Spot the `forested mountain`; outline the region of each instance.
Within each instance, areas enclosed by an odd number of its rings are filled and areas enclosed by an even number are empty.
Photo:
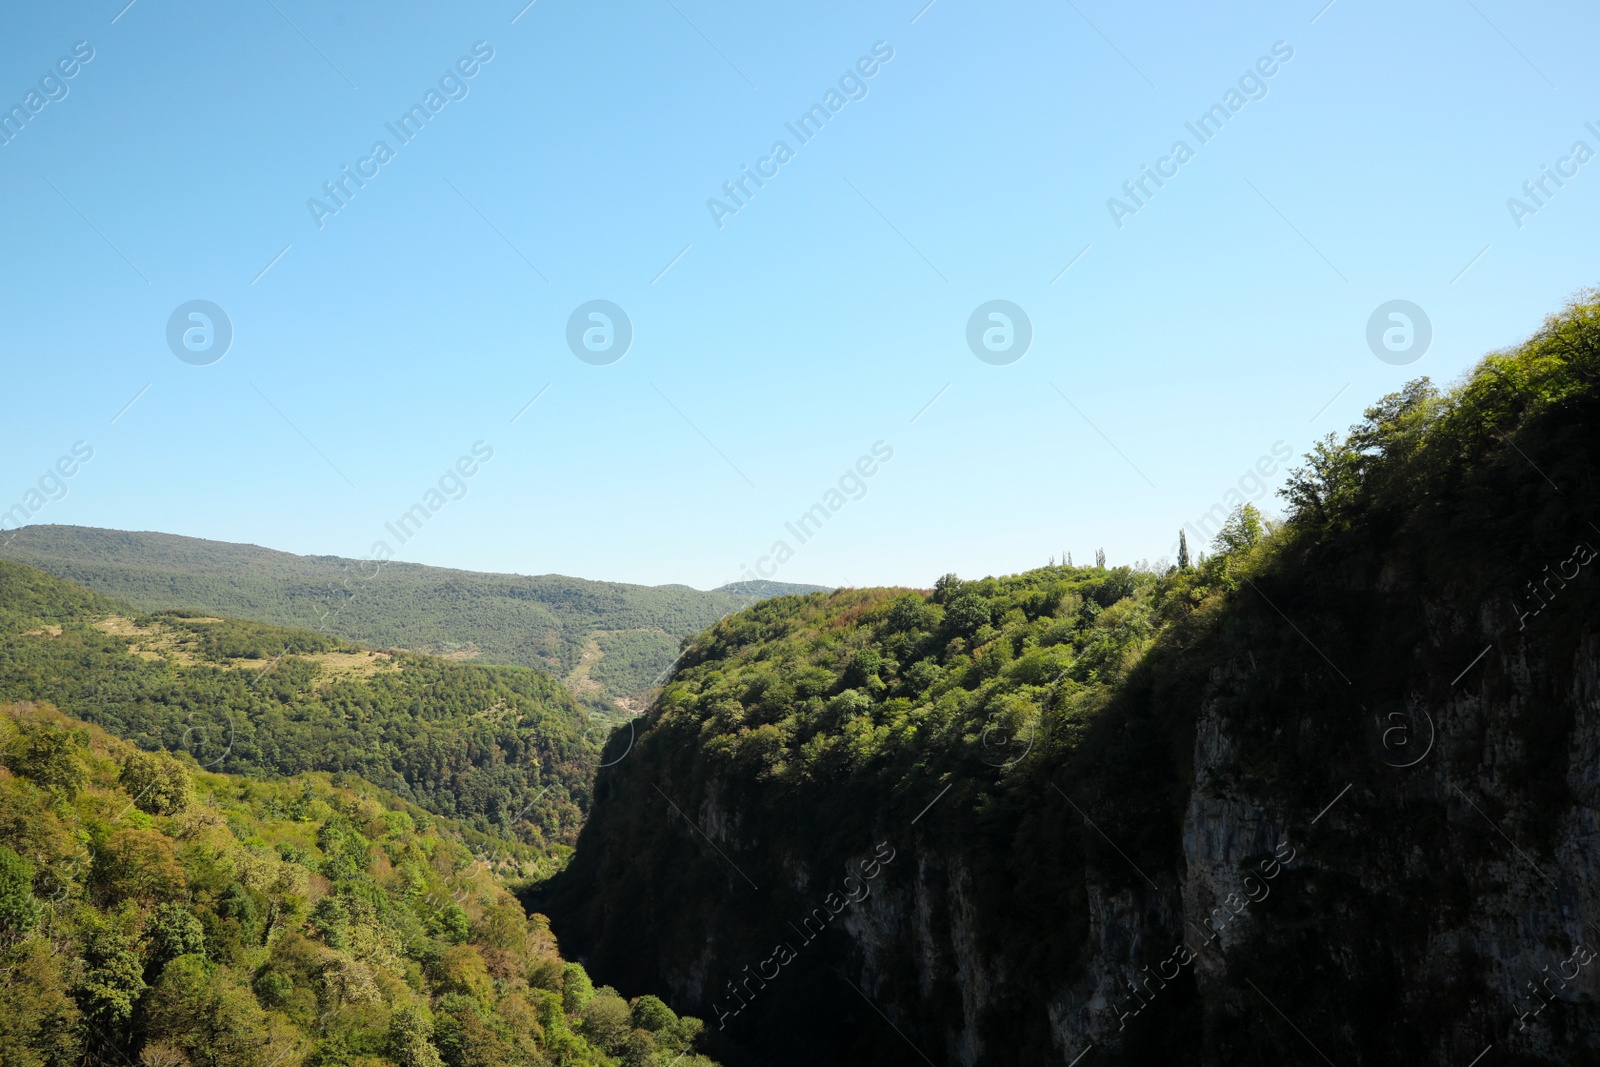
[[[765,601],[698,636],[646,717],[608,742],[589,818],[568,869],[527,894],[598,977],[625,989],[662,989],[740,1046],[722,1057],[735,1063],[993,1064],[1600,1064],[1600,877],[1600,577],[1600,301],[1570,305],[1517,350],[1488,356],[1460,386],[1442,392],[1423,379],[1376,403],[1346,437],[1323,440],[1289,480],[1282,526],[1241,508],[1198,566],[1158,575],[1060,566],[981,582],[945,577],[930,591],[860,590]]]
[[[317,632],[374,647],[403,649],[486,663],[538,667],[565,679],[578,696],[604,708],[643,691],[673,661],[683,638],[766,596],[813,591],[820,587],[771,582],[742,582],[707,592],[680,585],[652,587],[548,575],[489,574],[406,563],[295,555],[259,547],[164,534],[49,525],[27,527],[0,540],[0,557],[35,567],[150,612],[177,609],[244,618]]]
[[[308,775],[268,782],[202,771],[186,754],[147,753],[43,706],[0,705],[0,1062],[7,1067],[323,1067],[389,1064],[398,1067],[532,1067],[549,1064],[642,1067],[714,1067],[694,1049],[703,1026],[648,995],[625,1001],[610,988],[595,989],[581,965],[563,961],[544,916],[526,914],[500,881],[535,871],[541,858],[535,849],[486,838],[350,776]]]
[[[409,653],[372,651],[323,634],[245,621],[181,614],[149,614],[31,568],[0,560],[0,701],[45,701],[144,747],[186,751],[208,769],[261,776],[313,771],[355,772],[429,810],[460,819],[477,830],[541,845],[555,856],[570,843],[588,807],[599,727],[558,681],[530,668],[477,666]]]

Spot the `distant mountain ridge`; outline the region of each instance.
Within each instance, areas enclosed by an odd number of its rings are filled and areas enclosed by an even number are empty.
[[[384,565],[336,556],[303,556],[262,547],[169,534],[56,525],[22,527],[0,549],[0,557],[36,568],[149,611],[188,609],[319,631],[370,646],[405,649],[476,662],[531,666],[562,676],[585,703],[604,708],[643,690],[672,662],[683,639],[754,602],[776,595],[817,592],[825,587],[774,582],[739,582],[708,592],[681,585],[647,586],[547,575],[492,574],[393,561]]]
[[[589,804],[598,726],[559,681],[533,668],[466,664],[400,651],[371,651],[327,635],[187,612],[143,614],[130,606],[33,568],[0,560],[0,702],[43,702],[148,749],[186,750],[207,769],[259,777],[317,771],[354,773],[429,810],[460,821],[479,832],[546,846],[553,857],[571,841]]]

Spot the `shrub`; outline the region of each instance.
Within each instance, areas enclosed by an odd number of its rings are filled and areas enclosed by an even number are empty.
[[[40,905],[32,894],[33,865],[8,847],[0,844],[0,928],[24,934],[36,925],[40,916]]]
[[[631,1010],[632,1026],[652,1033],[675,1026],[679,1018],[662,1000],[652,995],[644,995],[633,1001]]]
[[[584,1035],[607,1052],[616,1054],[622,1051],[631,1030],[631,1012],[626,1002],[611,987],[601,987],[583,1008],[581,1014],[584,1026]]]
[[[991,605],[982,597],[970,592],[962,592],[951,600],[945,614],[945,620],[948,627],[959,634],[969,634],[990,622],[992,615]]]
[[[145,936],[149,944],[148,959],[158,968],[180,955],[202,953],[204,946],[204,931],[200,920],[179,904],[168,902],[160,905],[146,923]]]
[[[329,896],[319,900],[312,910],[308,924],[311,933],[331,948],[338,949],[347,948],[350,917],[349,909],[343,901],[336,897]]]
[[[82,790],[87,781],[88,773],[81,745],[68,731],[48,726],[34,732],[25,740],[21,753],[13,760],[13,769],[21,776],[41,786],[70,798]]]
[[[567,963],[562,972],[563,987],[562,991],[563,1009],[569,1014],[578,1014],[594,995],[594,987],[585,969],[578,963]]]
[[[112,834],[94,860],[94,880],[102,898],[111,901],[132,900],[148,904],[180,898],[187,892],[187,879],[177,860],[171,840],[153,829],[127,828]]]
[[[153,815],[165,816],[181,814],[189,808],[191,801],[191,787],[189,775],[183,765],[164,752],[134,752],[124,763],[117,782],[132,796],[134,803],[140,810]]]

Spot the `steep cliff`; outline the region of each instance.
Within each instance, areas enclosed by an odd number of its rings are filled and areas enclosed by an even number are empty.
[[[1289,482],[1287,524],[1268,531],[1242,510],[1201,566],[1160,576],[1057,567],[978,583],[945,578],[932,592],[848,591],[763,603],[697,637],[647,719],[611,739],[573,864],[535,896],[565,941],[600,977],[624,989],[664,988],[723,1037],[728,1062],[1348,1064],[1600,1064],[1600,624],[1600,497],[1594,480],[1600,398],[1600,307],[1591,299],[1570,306],[1515,352],[1492,356],[1447,395],[1420,381],[1377,403],[1344,441],[1323,441]]]

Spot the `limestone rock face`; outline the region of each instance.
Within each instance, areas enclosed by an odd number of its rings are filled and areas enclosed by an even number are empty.
[[[914,822],[865,804],[845,828],[778,816],[726,772],[686,785],[695,753],[641,742],[638,763],[598,790],[597,820],[651,809],[639,848],[666,848],[654,870],[640,873],[614,844],[605,855],[643,934],[575,931],[577,952],[598,948],[597,974],[660,989],[772,1063],[840,1055],[893,1064],[1075,1063],[1091,1049],[1098,1064],[1313,1062],[1463,1066],[1488,1050],[1516,1064],[1600,1064],[1600,623],[1581,610],[1538,631],[1501,594],[1468,608],[1426,595],[1404,566],[1386,563],[1372,582],[1339,575],[1351,622],[1307,596],[1291,622],[1254,600],[1230,605],[1226,619],[1152,671],[1166,682],[1142,686],[1139,675],[1058,763],[1020,764],[1013,780],[958,789]],[[846,881],[881,845],[896,854],[843,903]],[[697,826],[669,813],[649,787],[665,781]],[[775,943],[792,947],[794,960],[777,962]]]

